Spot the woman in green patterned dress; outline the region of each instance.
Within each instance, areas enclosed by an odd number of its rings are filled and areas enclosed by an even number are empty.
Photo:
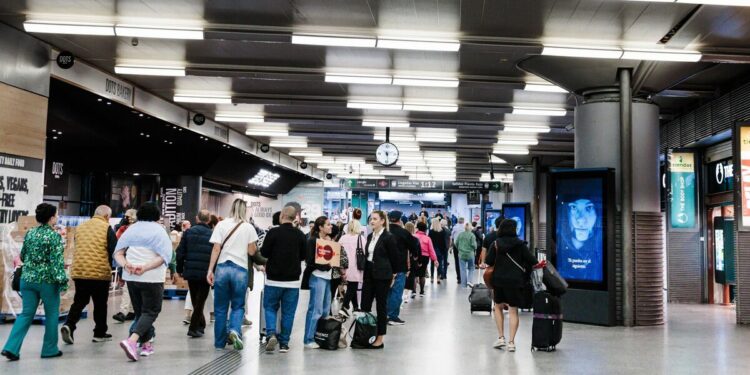
[[[23,341],[35,316],[39,301],[43,301],[45,313],[45,331],[41,355],[42,359],[63,356],[58,347],[58,323],[61,292],[67,289],[67,277],[65,273],[63,254],[64,248],[61,236],[55,231],[53,227],[57,220],[57,207],[42,202],[36,209],[36,220],[41,224],[31,229],[26,234],[21,252],[21,259],[24,265],[20,286],[23,304],[22,312],[17,317],[5,346],[1,354],[12,361],[18,360]]]

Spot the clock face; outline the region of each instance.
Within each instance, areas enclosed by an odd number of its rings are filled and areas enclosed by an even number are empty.
[[[397,148],[394,144],[390,143],[383,143],[377,148],[376,155],[376,159],[381,165],[386,166],[390,166],[394,165],[397,161],[399,157],[399,152]]]

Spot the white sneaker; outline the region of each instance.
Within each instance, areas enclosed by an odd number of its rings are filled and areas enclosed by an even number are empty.
[[[493,348],[500,349],[504,349],[506,346],[506,342],[504,337],[499,337],[501,338],[497,339],[493,345]]]
[[[507,346],[509,352],[514,352],[516,351],[516,347],[514,343],[515,342],[509,342]]]
[[[307,344],[305,344],[304,347],[310,349],[319,349],[320,347],[317,343],[313,342]]]

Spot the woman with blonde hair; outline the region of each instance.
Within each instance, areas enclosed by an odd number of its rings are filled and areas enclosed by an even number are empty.
[[[428,235],[432,242],[438,259],[437,272],[435,269],[435,262],[432,263],[430,275],[433,283],[437,280],[438,285],[442,280],[446,280],[447,264],[448,244],[449,232],[442,227],[441,220],[439,217],[432,218],[430,230]]]
[[[366,239],[362,233],[362,226],[358,220],[352,220],[347,227],[347,232],[338,240],[345,252],[349,261],[345,276],[346,286],[346,290],[342,305],[343,308],[348,310],[351,303],[354,310],[358,310],[359,306],[357,292],[362,283],[364,270],[359,269],[357,263],[357,249],[364,249]]]

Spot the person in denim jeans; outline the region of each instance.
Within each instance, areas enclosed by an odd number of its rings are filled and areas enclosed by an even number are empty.
[[[214,229],[209,242],[214,243],[207,275],[207,282],[214,287],[214,301],[215,323],[214,327],[215,341],[214,345],[216,349],[224,349],[228,341],[235,350],[242,350],[244,346],[241,329],[245,313],[245,299],[248,282],[248,256],[253,256],[256,252],[256,244],[258,237],[254,227],[247,221],[247,203],[241,199],[236,199],[233,204],[228,218],[218,223]]]
[[[319,348],[318,344],[314,342],[314,337],[318,321],[320,318],[328,315],[330,311],[331,299],[331,289],[330,285],[332,276],[332,269],[330,265],[315,264],[316,241],[319,239],[330,240],[330,234],[333,227],[326,216],[320,216],[315,221],[312,229],[310,233],[310,238],[307,243],[307,252],[306,261],[307,267],[312,267],[312,272],[309,282],[310,295],[306,319],[304,341],[305,347],[315,349]]]
[[[403,301],[403,293],[405,288],[406,280],[410,267],[410,261],[414,255],[420,255],[421,251],[417,246],[412,235],[403,226],[401,219],[403,215],[400,211],[394,210],[387,215],[390,222],[389,228],[389,232],[395,237],[398,251],[398,262],[392,265],[392,270],[395,275],[394,283],[390,288],[387,305],[387,312],[389,325],[402,325],[406,322],[399,318],[401,306]]]
[[[299,297],[301,268],[301,263],[306,257],[306,244],[305,235],[292,224],[297,216],[297,209],[291,205],[283,208],[279,216],[280,225],[269,230],[265,237],[261,251],[261,255],[267,259],[266,270],[266,280],[263,295],[263,305],[267,336],[266,353],[273,353],[278,345],[280,353],[288,352],[290,338]],[[277,327],[277,315],[281,308],[281,328]]]

